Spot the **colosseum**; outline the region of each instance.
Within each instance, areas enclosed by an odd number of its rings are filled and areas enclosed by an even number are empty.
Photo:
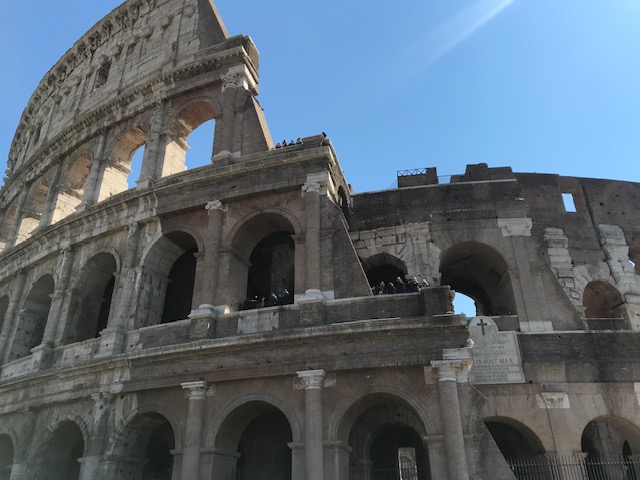
[[[92,27],[46,74],[27,104],[10,149],[8,175],[0,195],[0,480],[368,480],[637,479],[640,475],[640,187],[639,183],[515,172],[476,163],[443,184],[434,167],[398,172],[396,189],[356,194],[343,174],[330,139],[319,133],[286,146],[274,145],[258,100],[258,51],[249,36],[230,36],[210,0],[128,0]],[[185,161],[190,133],[209,120],[216,120],[211,162],[188,170]],[[456,291],[476,301],[476,317],[455,313],[452,303]],[[142,167],[132,180],[132,157],[143,148]]]

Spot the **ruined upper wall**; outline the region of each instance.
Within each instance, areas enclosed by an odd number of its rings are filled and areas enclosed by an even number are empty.
[[[216,51],[230,48],[227,32],[213,4],[208,0],[128,0],[97,23],[80,39],[76,42],[44,77],[29,101],[20,121],[10,150],[8,162],[10,174],[34,157],[41,157],[40,151],[56,150],[47,144],[75,124],[77,119],[90,112],[107,108],[106,104],[119,96],[131,92],[137,86],[156,83],[152,88],[161,86],[162,76],[181,67],[194,63],[196,59]],[[247,47],[251,56],[254,77],[257,69],[257,50]],[[250,41],[236,41],[236,46],[248,46]],[[92,119],[84,119],[87,124]]]

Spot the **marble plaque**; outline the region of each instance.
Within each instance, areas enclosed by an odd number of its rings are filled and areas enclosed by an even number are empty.
[[[525,383],[516,333],[511,331],[498,331],[497,327],[490,317],[475,317],[470,321],[469,330],[474,344],[472,349],[473,363],[469,376],[470,384],[494,384]]]

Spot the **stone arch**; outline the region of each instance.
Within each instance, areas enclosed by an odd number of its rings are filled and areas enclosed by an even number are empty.
[[[98,202],[102,201],[112,196],[125,191],[128,189],[127,179],[131,171],[131,165],[134,153],[146,144],[147,138],[147,134],[141,127],[137,126],[124,131],[119,134],[105,157],[106,161],[104,168],[98,183]]]
[[[64,419],[50,426],[39,446],[33,459],[33,470],[35,478],[45,478],[49,480],[75,480],[79,478],[80,472],[80,464],[79,459],[83,457],[87,443],[86,428],[84,432],[80,426],[75,420]]]
[[[173,450],[179,450],[183,447],[178,423],[172,413],[162,406],[156,405],[148,405],[130,414],[113,438],[110,450],[113,455],[123,459],[115,467],[115,471],[110,473],[116,478],[150,480],[171,480],[175,466],[173,460]]]
[[[52,223],[55,223],[75,212],[77,208],[81,203],[83,199],[85,186],[93,160],[93,155],[89,152],[82,152],[72,161],[68,164],[59,184],[57,197],[52,219]]]
[[[450,286],[453,290],[461,292],[474,300],[477,308],[477,315],[483,315],[492,316],[516,314],[515,301],[507,263],[501,254],[496,250],[488,245],[473,241],[467,241],[452,246],[441,254],[440,262],[441,284]]]
[[[142,263],[143,267],[142,278],[143,284],[147,285],[146,294],[142,299],[137,314],[137,326],[145,326],[185,319],[193,307],[195,283],[196,259],[195,254],[202,250],[202,239],[192,229],[179,227],[163,235],[159,235],[143,255]]]
[[[8,309],[9,301],[9,296],[5,294],[1,297],[0,298],[0,334],[2,331],[4,327],[5,329],[5,322],[6,318],[5,317]]]
[[[337,409],[330,425],[329,438],[348,444],[351,449],[349,456],[349,466],[350,476],[357,478],[362,475],[373,478],[379,474],[394,475],[398,477],[402,474],[421,480],[430,480],[429,453],[425,447],[423,439],[429,435],[429,427],[423,420],[422,412],[396,392],[390,394],[378,392],[362,395],[345,410]],[[334,438],[335,420],[339,417],[338,412],[342,413]]]
[[[64,344],[79,342],[98,337],[100,331],[107,327],[108,320],[111,307],[117,272],[119,271],[119,264],[118,257],[112,252],[106,251],[95,255],[88,260],[82,269],[72,293],[69,316],[65,331]]]
[[[290,419],[292,412],[280,409],[275,403],[283,404],[269,395],[257,395],[243,398],[241,403],[235,402],[227,407],[219,417],[220,421],[215,425],[214,442],[215,449],[227,453],[215,459],[214,476],[227,479],[229,475],[238,475],[238,478],[249,478],[259,472],[266,473],[265,478],[288,478],[292,470],[292,455],[289,444],[301,441],[301,433],[298,425],[293,425]]]
[[[19,225],[16,236],[16,245],[28,239],[34,232],[38,228],[42,214],[45,208],[46,200],[50,186],[48,175],[45,175],[33,183],[27,195],[27,200],[21,213],[21,217],[18,219]]]
[[[335,409],[328,426],[327,439],[333,441],[346,441],[352,424],[357,416],[369,406],[386,402],[398,402],[416,413],[424,435],[437,435],[439,428],[436,422],[424,400],[408,389],[397,386],[390,386],[386,384],[371,384],[360,389],[352,395],[344,399]]]
[[[204,96],[200,96],[190,99],[182,105],[177,108],[175,113],[170,122],[170,130],[175,132],[171,141],[167,146],[165,161],[163,176],[181,171],[187,169],[186,160],[187,152],[189,149],[188,141],[192,133],[206,123],[219,117],[221,109],[218,104],[208,97]],[[213,154],[214,136],[210,140],[210,154],[208,159],[210,163]]]
[[[640,427],[627,419],[622,417],[606,415],[598,417],[593,419],[586,424],[583,430],[581,441],[582,451],[595,457],[617,457],[618,459],[625,454],[625,442],[627,445],[631,454],[640,454]]]
[[[535,456],[545,454],[545,449],[543,443],[535,432],[526,425],[512,418],[499,416],[500,417],[485,417],[484,423],[505,459],[511,459]]]
[[[587,284],[583,292],[583,305],[585,309],[584,314],[586,319],[613,319],[617,317],[617,310],[624,302],[622,296],[616,288],[606,281],[600,280],[594,280]]]
[[[293,237],[301,231],[298,222],[287,211],[270,209],[254,214],[244,219],[236,227],[231,235],[227,295],[227,304],[243,308],[249,295],[268,297],[271,292],[278,294],[283,293],[285,288],[289,293],[289,301],[293,299],[291,294],[295,289],[295,244]]]
[[[395,282],[397,277],[401,278],[406,285],[406,277],[408,272],[407,267],[403,261],[389,253],[384,252],[373,255],[362,262],[370,285],[376,286],[383,282],[387,284],[390,282]]]
[[[9,480],[11,476],[11,472],[15,457],[15,446],[16,444],[9,434],[0,433],[0,480]]]
[[[10,361],[30,355],[31,349],[39,345],[42,340],[50,308],[55,285],[54,279],[51,274],[45,274],[36,281],[29,292],[24,301],[17,322],[17,328],[15,333],[9,358]]]

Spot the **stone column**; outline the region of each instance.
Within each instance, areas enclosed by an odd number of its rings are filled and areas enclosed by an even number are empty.
[[[214,200],[207,203],[206,208],[208,215],[208,220],[207,235],[205,251],[205,257],[204,280],[202,284],[202,293],[201,297],[204,301],[204,305],[216,305],[219,270],[219,256],[222,237],[223,219],[227,208],[220,200]]]
[[[305,424],[304,428],[305,438],[305,480],[324,480],[324,455],[323,442],[324,418],[323,385],[326,374],[324,370],[309,370],[296,372],[305,390]]]
[[[200,455],[205,408],[205,398],[208,388],[206,382],[202,381],[195,381],[193,382],[186,382],[181,384],[182,388],[186,391],[188,399],[188,406],[187,421],[183,446],[181,476],[182,479],[199,479]]]
[[[11,247],[15,246],[17,237],[22,220],[24,209],[30,188],[30,184],[22,184],[21,187],[21,192],[18,198],[13,220],[12,224],[7,237],[6,245],[6,249],[13,248]]]
[[[25,273],[20,269],[15,275],[11,289],[11,293],[9,303],[5,314],[5,318],[0,335],[0,362],[6,362],[10,350],[9,346],[16,324],[18,308],[21,301],[26,279]]]
[[[110,427],[112,394],[103,392],[90,395],[94,403],[93,414],[91,418],[90,435],[89,441],[85,448],[85,456],[80,460],[81,466],[79,480],[92,480],[100,478],[100,471],[102,466],[103,458],[111,431]]]
[[[34,434],[36,424],[37,416],[32,410],[25,410],[20,413],[22,424],[18,438],[19,444],[15,446],[14,457],[14,461],[9,479],[12,480],[31,480],[33,476],[29,468],[29,460],[28,455],[31,448],[31,443],[39,439]]]
[[[53,178],[49,184],[49,189],[46,196],[44,208],[40,219],[39,228],[45,228],[51,224],[60,187],[60,179],[62,171],[62,165],[63,157],[58,156],[54,163],[56,166],[56,171]]]
[[[168,106],[168,102],[165,100],[157,102],[154,112],[150,129],[148,140],[146,144],[140,172],[140,176],[137,180],[137,188],[147,188],[151,182],[160,178],[162,174],[167,142],[166,139],[166,121]]]
[[[306,231],[305,239],[306,261],[306,276],[305,289],[307,293],[316,294],[321,294],[321,272],[320,263],[321,259],[320,250],[320,196],[321,186],[319,182],[313,182],[311,183],[306,183],[302,188],[305,199]]]
[[[99,180],[102,176],[102,170],[104,169],[105,161],[104,156],[106,143],[107,131],[106,127],[99,130],[99,138],[96,153],[91,164],[89,173],[85,185],[83,199],[77,210],[80,211],[87,207],[96,203],[98,196],[98,184]]]
[[[327,476],[333,480],[347,480],[349,477],[349,456],[352,450],[352,449],[346,442],[338,441],[331,442],[325,442],[326,459],[325,464],[325,471]]]
[[[64,328],[65,321],[60,322],[62,308],[69,284],[75,253],[71,248],[67,248],[60,251],[60,256],[57,269],[59,273],[55,287],[42,341],[41,345],[51,348],[55,346],[55,339],[63,337],[58,330]]]
[[[444,442],[447,462],[448,480],[469,480],[466,456],[457,382],[457,375],[461,368],[466,367],[460,361],[456,360],[431,361],[432,367],[436,370],[438,385],[439,402],[444,438]]]
[[[222,109],[222,118],[216,121],[216,129],[214,137],[214,159],[217,157],[228,157],[232,155],[234,135],[237,89],[243,85],[243,73],[236,68],[229,69],[227,73],[220,76],[222,83],[223,104]]]

